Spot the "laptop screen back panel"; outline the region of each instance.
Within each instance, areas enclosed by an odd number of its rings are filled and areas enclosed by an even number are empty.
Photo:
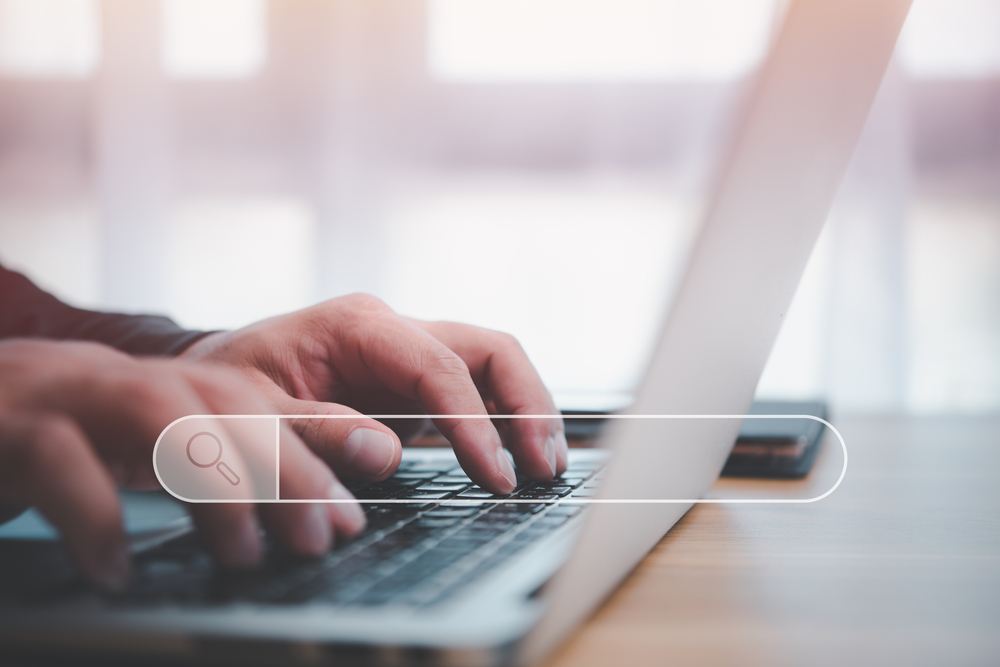
[[[784,317],[848,165],[908,11],[911,0],[797,0],[792,3],[749,96],[682,281],[632,412],[636,414],[745,414]],[[676,504],[595,505],[573,556],[552,584],[549,610],[525,643],[522,659],[531,661],[544,654],[586,617],[690,507]],[[739,420],[635,420],[615,420],[604,443],[616,453],[601,489],[601,498],[699,498],[716,478],[740,428]]]

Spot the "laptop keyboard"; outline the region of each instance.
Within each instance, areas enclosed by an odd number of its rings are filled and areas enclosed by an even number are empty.
[[[362,500],[411,499],[427,503],[376,503],[363,505],[369,525],[364,532],[351,540],[341,541],[325,557],[309,560],[295,558],[270,545],[264,567],[246,574],[217,570],[194,535],[187,535],[136,557],[135,576],[128,590],[108,599],[111,604],[128,606],[157,604],[212,605],[239,603],[280,604],[326,603],[362,607],[390,604],[418,606],[433,605],[580,514],[585,507],[572,499],[593,496],[597,489],[600,462],[575,460],[559,479],[536,483],[521,478],[510,496],[495,496],[472,483],[453,459],[441,461],[404,461],[393,476],[382,482],[347,485]],[[485,502],[514,499],[540,502]]]

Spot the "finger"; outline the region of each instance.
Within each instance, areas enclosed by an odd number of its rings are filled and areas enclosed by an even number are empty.
[[[294,553],[310,556],[317,555],[329,549],[333,540],[334,530],[346,536],[355,534],[364,528],[364,514],[356,503],[313,504],[296,504],[282,505],[262,505],[258,511],[267,529],[274,534],[280,543]],[[287,421],[281,420],[279,435],[279,485],[281,498],[296,499],[351,499],[351,495],[336,479],[327,466],[312,453],[290,427]],[[184,370],[211,409],[219,414],[240,414],[248,410],[265,414],[274,412],[272,405],[256,392],[249,391],[243,379],[239,376],[210,372],[216,369],[192,368]]]
[[[338,474],[357,479],[375,481],[384,479],[398,468],[402,453],[401,442],[393,430],[388,426],[365,416],[350,408],[339,404],[299,400],[283,394],[275,396],[276,405],[282,414],[300,416],[288,420],[293,430],[307,443],[314,453],[324,460]],[[324,419],[325,415],[352,415],[352,418]]]
[[[499,494],[511,493],[516,484],[513,467],[504,451],[499,434],[487,418],[486,408],[463,360],[451,350],[426,332],[394,315],[369,319],[364,334],[358,336],[360,348],[356,355],[380,382],[400,395],[418,398],[429,414],[452,415],[482,415],[483,418],[459,419],[435,418],[436,426],[452,444],[459,461],[471,478],[485,488]]]
[[[188,506],[196,528],[206,547],[220,565],[235,569],[246,569],[254,567],[260,562],[262,551],[259,525],[254,514],[252,505],[241,503],[229,503],[203,504],[199,503]]]
[[[102,587],[115,590],[123,587],[128,579],[129,557],[113,481],[94,452],[80,428],[69,418],[57,415],[44,414],[0,418],[0,489],[15,496],[3,500],[32,504],[60,531],[73,558],[87,577]]]
[[[534,479],[548,479],[565,471],[568,460],[568,450],[562,418],[536,370],[522,347],[513,336],[472,326],[446,322],[414,322],[459,355],[468,366],[471,377],[479,386],[484,387],[498,414],[524,415],[551,414],[553,419],[509,419],[510,436],[507,443],[520,470]]]
[[[329,549],[336,536],[351,537],[364,529],[366,523],[363,510],[346,488],[340,483],[325,463],[316,456],[283,421],[280,439],[280,498],[285,499],[306,499],[348,501],[331,503],[261,505],[259,511],[267,527],[293,552],[308,556],[315,556]],[[297,522],[299,530],[291,529]]]
[[[148,361],[141,362],[115,355],[104,358],[98,356],[74,377],[58,384],[43,403],[72,417],[83,429],[119,485],[135,488],[156,488],[157,482],[152,465],[152,448],[161,431],[174,420],[185,415],[208,414],[209,409],[177,365]],[[84,348],[79,354],[90,351]]]
[[[115,375],[103,379],[96,394],[106,400],[117,400],[118,413],[93,424],[94,431],[109,436],[104,456],[113,460],[119,458],[130,461],[131,479],[121,480],[130,484],[142,484],[147,476],[152,476],[152,445],[163,428],[179,417],[187,415],[269,413],[269,405],[253,391],[243,386],[238,376],[215,368],[203,369],[176,363],[147,362],[116,369]],[[213,503],[189,505],[192,518],[208,550],[222,566],[234,568],[250,568],[258,563],[262,554],[260,527],[250,504]],[[149,447],[135,445],[148,440]],[[132,442],[125,441],[126,437],[138,438]]]
[[[392,430],[404,445],[424,434],[431,426],[431,422],[419,400],[403,397],[383,387],[353,387],[348,391],[341,392],[336,402],[349,407],[364,415],[390,414],[397,415],[413,415],[412,419],[401,418],[381,421]]]

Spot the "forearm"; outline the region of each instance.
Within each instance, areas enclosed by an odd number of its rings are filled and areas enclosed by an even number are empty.
[[[39,288],[24,276],[0,267],[0,338],[41,338],[59,340],[78,340],[99,342],[136,356],[176,356],[208,332],[185,330],[166,317],[149,315],[130,315],[90,311],[72,307]]]

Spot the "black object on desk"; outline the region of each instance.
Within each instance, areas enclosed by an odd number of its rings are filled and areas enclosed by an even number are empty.
[[[810,470],[821,442],[824,426],[820,421],[804,419],[748,419],[744,421],[733,450],[721,472],[721,476],[781,479],[803,478]],[[747,413],[753,415],[810,415],[826,419],[827,412],[825,403],[817,401],[755,401]],[[566,436],[572,439],[594,439],[608,420],[592,417],[602,413],[565,411],[563,415],[566,427]]]
[[[729,457],[721,472],[721,476],[789,479],[805,477],[810,470],[819,447],[825,427],[822,423],[812,419],[746,419],[741,428],[739,436]],[[827,415],[826,404],[818,402],[754,401],[748,413],[752,415],[810,415],[824,419]]]

